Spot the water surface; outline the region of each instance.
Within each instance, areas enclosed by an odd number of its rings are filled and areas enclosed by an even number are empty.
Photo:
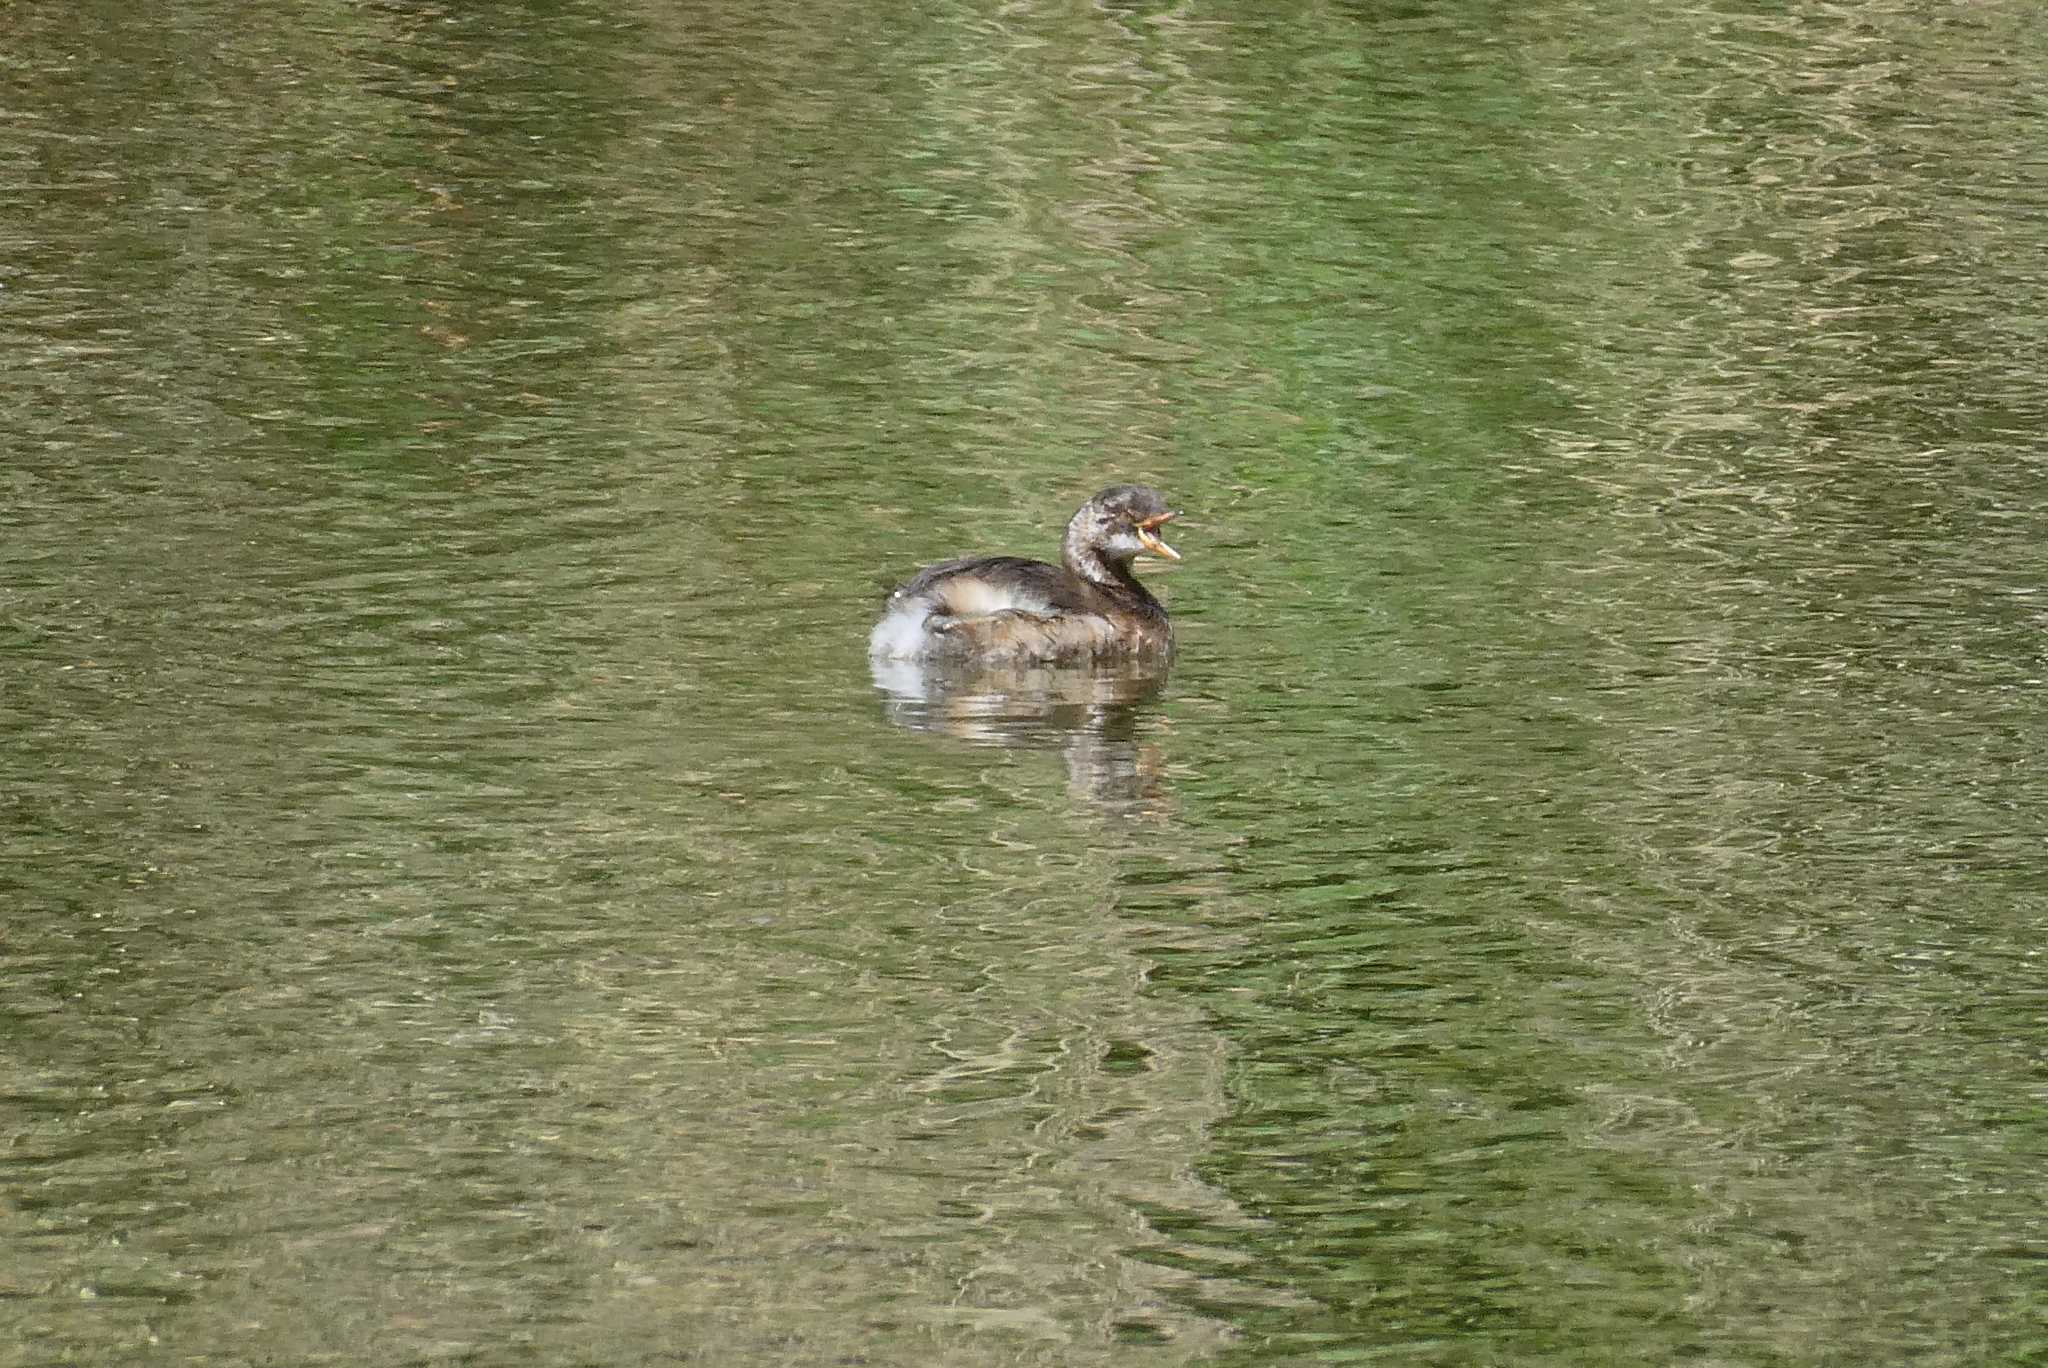
[[[0,71],[0,888],[7,893],[0,1362],[45,1363],[2018,1363],[2048,1354],[2042,747],[2048,52],[2026,6],[1498,7],[860,7],[839,15],[534,5],[250,11],[212,2],[165,17],[97,4],[19,13]],[[862,651],[880,591],[920,563],[970,551],[1049,555],[1075,503],[1115,479],[1155,482],[1186,507],[1183,565],[1151,573],[1183,644],[1166,680],[1025,679],[962,694],[876,685]]]

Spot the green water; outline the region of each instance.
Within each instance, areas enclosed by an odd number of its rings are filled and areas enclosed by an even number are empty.
[[[0,71],[0,1364],[2025,1364],[2048,1356],[2048,865],[2043,558],[2048,538],[2048,37],[2026,5],[1435,6],[245,7],[211,2],[158,13],[102,4],[11,7]],[[1182,565],[1150,573],[1182,641],[1165,684],[1039,679],[1005,697],[906,698],[875,687],[863,651],[881,589],[920,563],[974,550],[1047,555],[1077,500],[1113,479],[1155,482],[1183,506]]]

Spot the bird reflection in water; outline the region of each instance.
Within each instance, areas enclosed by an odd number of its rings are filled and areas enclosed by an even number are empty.
[[[1168,672],[1166,661],[1132,659],[1057,666],[873,658],[870,662],[875,685],[883,693],[885,715],[899,726],[975,744],[1059,750],[1067,765],[1070,793],[1106,807],[1154,810],[1163,803],[1165,762],[1158,745],[1138,739],[1149,705],[1164,688]]]
[[[1123,483],[1104,488],[1082,504],[1067,524],[1059,565],[1007,556],[970,556],[929,566],[892,591],[869,638],[871,668],[891,719],[904,726],[982,744],[1058,748],[1066,760],[1072,792],[1107,805],[1144,807],[1159,801],[1164,767],[1156,748],[1137,741],[1140,707],[1162,689],[1174,646],[1168,611],[1134,575],[1132,565],[1141,556],[1171,562],[1182,558],[1161,536],[1161,529],[1178,516],[1156,488]]]

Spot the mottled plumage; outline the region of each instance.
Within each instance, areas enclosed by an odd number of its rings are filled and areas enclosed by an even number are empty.
[[[1129,563],[1140,553],[1179,559],[1153,531],[1174,516],[1158,492],[1145,486],[1122,485],[1103,490],[1080,507],[1067,527],[1061,565],[1007,556],[963,558],[928,567],[892,593],[870,639],[873,658],[1060,663],[1171,655],[1173,633],[1164,607],[1134,578]]]

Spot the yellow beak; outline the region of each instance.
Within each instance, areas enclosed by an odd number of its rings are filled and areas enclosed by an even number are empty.
[[[1155,534],[1154,529],[1179,515],[1174,512],[1165,512],[1140,521],[1136,526],[1136,534],[1141,545],[1152,555],[1176,562],[1181,559],[1181,555]]]

